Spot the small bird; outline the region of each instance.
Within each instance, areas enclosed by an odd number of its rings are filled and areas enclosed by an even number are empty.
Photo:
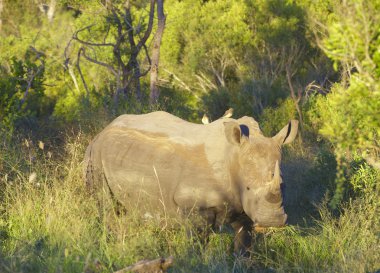
[[[222,117],[223,118],[228,118],[232,117],[233,113],[233,108],[229,108],[224,114]]]
[[[205,124],[209,124],[209,119],[207,115],[205,113],[202,118],[202,123]]]

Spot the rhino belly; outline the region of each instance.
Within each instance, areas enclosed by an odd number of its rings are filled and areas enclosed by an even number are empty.
[[[105,174],[108,185],[114,196],[117,200],[127,208],[138,209],[149,212],[160,213],[164,213],[168,210],[174,211],[176,206],[173,202],[172,190],[168,184],[164,184],[154,173],[154,171],[149,172],[145,172],[130,170],[122,170],[118,171],[112,170],[109,172],[105,170]]]

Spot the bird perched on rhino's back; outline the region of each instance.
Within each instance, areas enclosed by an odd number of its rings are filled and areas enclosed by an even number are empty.
[[[228,118],[232,117],[233,113],[233,108],[229,108],[229,109],[225,111],[225,112],[221,118]],[[210,122],[209,118],[205,113],[202,118],[202,123],[205,124],[209,124]]]
[[[233,113],[233,108],[230,108],[227,110],[226,111],[222,117],[223,118],[228,118],[232,117]]]
[[[225,118],[219,119],[207,125],[190,123],[165,112],[154,112],[142,115],[123,115],[117,118],[93,139],[87,148],[85,158],[85,178],[88,186],[92,189],[107,190],[123,205],[130,209],[138,209],[141,215],[156,215],[161,213],[166,216],[178,217],[194,212],[204,218],[208,225],[217,228],[224,223],[231,224],[236,233],[235,240],[235,251],[240,253],[250,246],[252,227],[273,227],[285,225],[287,218],[282,202],[280,166],[281,160],[281,146],[293,141],[297,133],[298,121],[291,120],[282,130],[273,137],[265,137],[261,132],[256,121],[250,117],[243,117],[239,119]]]
[[[205,113],[202,118],[202,123],[205,124],[209,124],[209,122],[210,124],[209,119],[208,117]]]

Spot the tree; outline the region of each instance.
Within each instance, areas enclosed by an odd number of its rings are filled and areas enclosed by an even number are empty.
[[[0,0],[0,30],[1,32],[2,24],[2,17],[1,13],[3,12],[4,4],[3,5],[3,0]]]
[[[163,0],[157,0],[157,10],[158,24],[156,33],[154,39],[152,53],[152,57],[150,77],[150,104],[156,104],[159,96],[158,81],[158,72],[159,62],[160,50],[161,42],[165,26],[166,17],[164,16]]]
[[[77,56],[76,65],[83,81],[84,79],[80,66],[80,60],[82,56],[88,61],[106,68],[114,75],[116,82],[116,90],[114,93],[114,100],[116,105],[120,94],[136,94],[137,98],[141,100],[141,93],[140,78],[148,73],[149,69],[142,73],[138,59],[140,53],[143,49],[149,62],[150,62],[146,43],[151,33],[153,25],[154,5],[154,0],[150,0],[149,20],[144,34],[136,43],[135,36],[140,34],[140,30],[135,34],[137,28],[134,24],[131,13],[131,6],[128,0],[121,6],[114,4],[107,5],[106,18],[106,23],[104,36],[102,42],[96,41],[86,40],[79,35],[84,31],[92,32],[93,25],[86,26],[76,31],[73,36],[73,40],[77,41],[81,45],[78,51]],[[101,48],[107,47],[111,49],[113,58],[112,62],[106,62],[98,59],[94,53]],[[113,38],[108,37],[112,29]],[[92,55],[87,54],[88,51],[93,51]],[[65,59],[68,60],[68,55]],[[70,46],[71,40],[68,46]]]
[[[374,167],[380,169],[380,121],[379,117],[380,101],[380,86],[379,82],[380,74],[380,55],[378,49],[380,45],[380,32],[379,28],[380,22],[380,0],[370,1],[358,0],[360,1],[349,1],[333,2],[328,6],[331,13],[324,22],[317,19],[313,20],[315,33],[320,47],[334,63],[334,69],[340,73],[340,81],[334,83],[326,96],[318,96],[316,102],[316,116],[319,126],[319,132],[333,144],[337,164],[336,189],[331,205],[336,206],[340,203],[347,189],[349,173],[352,169],[350,164],[359,158]],[[366,184],[368,179],[360,179],[361,186],[376,190]]]
[[[377,50],[380,46],[380,31],[378,27],[380,23],[380,0],[364,1],[348,2],[336,3],[332,6],[334,14],[331,21],[321,27],[321,22],[317,22],[319,30],[324,30],[317,33],[320,40],[320,46],[335,63],[335,68],[340,70],[342,81],[333,85],[330,95],[325,98],[321,97],[319,103],[320,111],[321,133],[330,139],[342,151],[358,151],[374,166],[380,167],[379,159],[380,149],[380,121],[379,117],[380,101],[380,54]]]
[[[114,101],[116,105],[120,94],[126,95],[135,95],[141,102],[142,98],[142,93],[140,79],[151,72],[151,92],[150,99],[151,103],[156,103],[158,96],[158,89],[157,82],[160,45],[165,24],[165,17],[163,11],[163,1],[150,0],[148,21],[145,26],[142,17],[138,22],[134,17],[133,12],[134,8],[130,1],[125,1],[122,5],[108,1],[106,8],[106,23],[100,32],[104,34],[102,41],[93,41],[90,37],[86,38],[82,38],[81,34],[86,31],[91,33],[96,31],[93,24],[82,28],[76,31],[73,36],[73,40],[81,44],[77,54],[76,65],[87,90],[80,64],[81,57],[90,62],[104,67],[114,75],[116,83],[116,90],[114,93]],[[157,3],[158,25],[152,52],[152,60],[150,56],[147,42],[151,35],[153,28],[155,9]],[[112,52],[112,61],[104,61],[96,56],[96,52],[105,48],[109,48]],[[141,53],[145,54],[145,59],[149,65],[143,72],[141,68]],[[69,56],[66,56],[67,61]]]

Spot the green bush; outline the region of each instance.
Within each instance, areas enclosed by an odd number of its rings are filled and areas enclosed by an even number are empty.
[[[292,119],[297,119],[297,112],[294,103],[293,99],[288,98],[281,102],[278,107],[275,108],[269,107],[264,110],[260,119],[260,124],[261,128],[265,135],[272,136],[277,133]]]

